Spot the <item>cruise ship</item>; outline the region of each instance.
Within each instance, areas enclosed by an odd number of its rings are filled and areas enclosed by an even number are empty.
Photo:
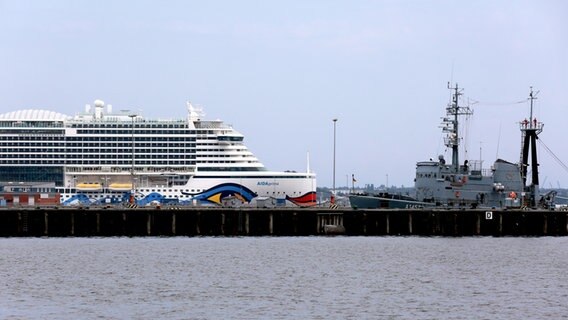
[[[162,120],[146,119],[140,114],[126,110],[114,112],[112,106],[97,99],[93,105],[86,105],[84,112],[71,116],[52,111],[36,109],[22,110],[0,114],[0,185],[29,185],[49,183],[62,205],[91,205],[128,204],[134,206],[161,205],[201,205],[238,206],[242,205],[311,206],[316,205],[316,175],[307,168],[306,172],[284,171],[269,171],[244,144],[244,136],[229,125],[220,120],[204,120],[204,111],[187,102],[187,118],[176,120]]]

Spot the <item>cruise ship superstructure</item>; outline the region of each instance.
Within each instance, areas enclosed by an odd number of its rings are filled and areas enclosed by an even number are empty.
[[[179,120],[156,120],[144,119],[140,114],[124,110],[114,113],[111,106],[98,99],[93,105],[87,105],[84,112],[73,116],[45,110],[21,110],[0,115],[0,180],[2,184],[47,182],[52,183],[63,205],[86,205],[132,203],[141,206],[152,204],[172,204],[189,205],[208,204],[223,205],[227,202],[246,204],[258,203],[259,200],[276,205],[314,206],[316,202],[316,176],[308,169],[303,173],[292,171],[268,171],[243,143],[244,136],[229,125],[220,120],[204,120],[202,110],[187,102],[187,118]]]

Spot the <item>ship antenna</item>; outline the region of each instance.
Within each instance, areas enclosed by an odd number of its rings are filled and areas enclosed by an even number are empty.
[[[455,141],[452,147],[452,163],[456,172],[458,171],[459,163],[459,153],[458,146],[459,148],[458,114],[459,107],[458,103],[460,94],[458,85],[456,82],[456,86],[454,89],[453,101],[454,123],[454,127]]]
[[[538,91],[535,93],[533,93],[533,88],[531,85],[530,90],[529,98],[530,102],[530,116],[529,121],[533,122],[533,101],[537,99],[537,97],[536,97],[540,91]]]
[[[307,153],[307,171],[305,172],[310,173],[310,163],[309,150]]]
[[[461,115],[470,115],[473,113],[469,107],[470,106],[462,107],[459,106],[459,96],[463,94],[456,82],[455,87],[451,87],[448,81],[448,89],[453,90],[452,98],[450,103],[446,109],[447,118],[444,118],[444,122],[443,131],[449,133],[449,135],[445,140],[446,146],[452,148],[452,165],[454,172],[458,172],[460,167],[459,162],[459,124],[458,117]]]

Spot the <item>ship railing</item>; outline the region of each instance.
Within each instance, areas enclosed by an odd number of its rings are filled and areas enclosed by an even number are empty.
[[[492,169],[485,168],[487,169],[482,168],[482,161],[478,160],[469,160],[467,164],[461,165],[460,166],[460,172],[465,173],[469,173],[470,176],[491,176],[492,174]]]
[[[479,176],[477,177],[486,176],[491,176],[493,172],[491,169],[482,169],[480,170],[470,170],[470,176]]]
[[[17,128],[63,128],[64,126],[63,122],[55,120],[37,121],[19,121],[9,120],[0,121],[0,127]]]
[[[117,174],[131,174],[132,168],[130,167],[65,167],[65,173],[72,174],[76,174],[80,173],[87,174],[104,174],[108,173]],[[188,174],[195,173],[196,168],[192,166],[186,166],[182,167],[135,167],[134,170],[135,174]]]
[[[542,132],[544,124],[541,122],[534,119],[531,121],[530,121],[526,119],[522,121],[518,123],[519,124],[521,131],[534,130],[540,133],[541,132]]]
[[[223,123],[219,121],[201,121],[203,122],[196,123],[195,127],[199,129],[231,129],[231,126],[227,124]]]

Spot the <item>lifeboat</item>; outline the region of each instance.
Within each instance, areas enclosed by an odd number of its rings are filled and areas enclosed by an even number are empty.
[[[102,185],[99,183],[90,183],[86,182],[88,183],[80,183],[76,185],[77,190],[84,191],[101,191],[102,189]]]
[[[132,184],[128,183],[113,183],[109,185],[109,189],[113,191],[128,191],[132,190]]]

